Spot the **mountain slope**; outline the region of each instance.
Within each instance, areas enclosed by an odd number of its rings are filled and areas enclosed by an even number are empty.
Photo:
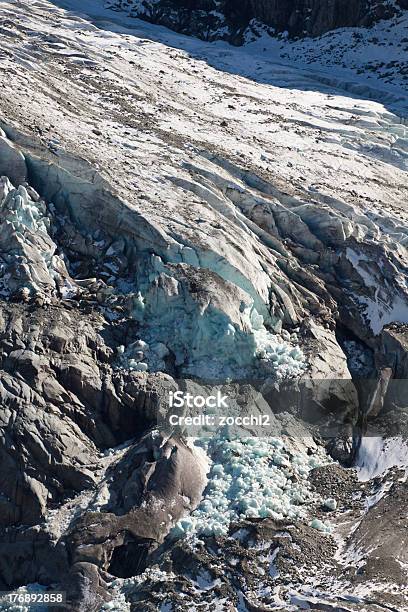
[[[311,32],[303,32],[302,37],[288,37],[289,16],[279,32],[274,31],[262,21],[252,19],[248,27],[242,28],[237,39],[236,30],[226,25],[224,14],[216,11],[211,12],[212,26],[208,26],[209,12],[203,12],[202,21],[198,20],[191,24],[195,11],[185,9],[188,20],[181,18],[179,12],[180,8],[172,8],[169,15],[169,3],[154,3],[149,10],[147,2],[121,4],[113,1],[104,4],[116,11],[122,11],[132,18],[138,17],[161,24],[186,34],[212,40],[225,39],[233,43],[245,45],[253,62],[261,56],[264,61],[269,56],[274,63],[292,64],[309,69],[311,66],[321,73],[324,69],[323,82],[346,87],[358,95],[386,101],[386,90],[394,92],[397,97],[402,97],[401,108],[407,107],[408,75],[407,55],[408,51],[408,11],[397,7],[394,3],[379,14],[380,18],[367,27],[369,20],[350,19],[347,27],[340,21],[325,34],[311,39]],[[255,77],[268,80],[268,72],[262,72]],[[253,75],[253,69],[250,64],[247,76]],[[101,11],[96,2],[96,12]],[[368,91],[364,92],[365,85]]]
[[[297,37],[317,36],[334,29],[353,26],[369,26],[380,19],[387,19],[401,12],[405,7],[405,0],[314,0],[310,1],[300,0],[276,0],[272,1],[258,0],[244,0],[238,4],[229,0],[106,0],[106,7],[118,10],[125,10],[135,17],[140,17],[176,30],[185,34],[192,34],[206,40],[226,39],[239,44],[242,42],[242,35],[252,22],[259,22],[270,28],[272,32],[285,32]]]
[[[199,601],[204,609],[300,609],[366,610],[407,609],[404,569],[407,563],[403,514],[406,501],[405,416],[408,304],[407,269],[407,128],[392,108],[403,108],[403,96],[387,89],[383,103],[362,98],[340,77],[335,86],[321,72],[275,62],[256,48],[203,43],[104,9],[98,1],[85,4],[76,0],[1,3],[0,88],[0,185],[0,499],[1,515],[0,591],[34,583],[67,591],[67,610],[188,610]],[[214,393],[221,387],[231,400],[231,414],[268,414],[272,424],[263,441],[251,429],[237,441],[220,432],[209,441],[198,431],[168,431],[163,426],[171,392]],[[386,423],[369,419],[384,411]]]

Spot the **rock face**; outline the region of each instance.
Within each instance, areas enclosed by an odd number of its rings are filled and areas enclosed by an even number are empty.
[[[106,571],[113,562],[112,572],[120,577],[128,565],[114,554],[116,548],[138,541],[160,543],[175,522],[199,502],[206,480],[201,458],[182,442],[147,433],[137,444],[129,444],[105,454],[101,451],[133,437],[156,422],[160,391],[175,385],[164,377],[147,383],[143,374],[131,374],[115,370],[109,364],[114,353],[99,332],[103,327],[103,320],[82,313],[78,322],[79,310],[52,304],[33,309],[29,306],[10,304],[1,308],[2,331],[0,335],[1,365],[0,397],[1,405],[0,469],[2,554],[0,560],[0,583],[5,589],[29,582],[47,583],[70,569],[72,597],[80,597],[81,589],[75,582],[91,564]],[[81,515],[73,522],[80,504],[89,508],[85,523]],[[98,531],[90,526],[96,519]]]
[[[197,36],[207,40],[222,38],[238,44],[242,41],[242,35],[254,19],[278,32],[287,32],[293,37],[318,36],[333,29],[351,26],[369,25],[380,19],[386,19],[404,7],[403,0],[396,4],[388,1],[376,2],[365,0],[243,0],[238,4],[233,0],[134,0],[130,1],[116,0],[107,0],[106,7],[130,11],[131,15],[164,25],[183,33]]]

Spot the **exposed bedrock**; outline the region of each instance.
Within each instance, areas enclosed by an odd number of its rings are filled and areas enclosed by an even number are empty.
[[[392,368],[395,373],[395,378],[400,379],[408,379],[408,327],[405,325],[391,325],[382,332],[381,339],[381,348],[378,359],[382,367],[387,366]]]
[[[75,308],[51,305],[41,307],[3,303],[1,308],[0,363],[1,380],[0,477],[1,536],[0,584],[6,588],[37,581],[46,585],[65,575],[69,569],[78,581],[84,573],[76,570],[77,564],[89,563],[108,570],[114,549],[139,538],[154,543],[160,542],[174,523],[197,504],[205,484],[205,471],[201,457],[179,440],[163,439],[160,435],[146,434],[138,441],[139,436],[156,423],[160,404],[177,386],[171,378],[162,374],[145,374],[113,369],[110,364],[111,347],[125,330],[106,330],[102,317],[96,313],[87,315]],[[91,525],[90,516],[100,526],[97,534]],[[113,571],[122,565],[120,560],[114,560]],[[86,540],[89,545],[83,550],[79,544]],[[65,534],[72,523],[67,541]]]
[[[74,523],[71,532],[67,537],[74,562],[91,561],[107,571],[112,563],[111,572],[115,575],[115,564],[118,560],[118,554],[112,559],[113,550],[130,542],[150,543],[153,547],[163,541],[170,528],[179,517],[193,510],[200,500],[206,481],[206,471],[197,450],[176,439],[164,437],[156,431],[144,435],[136,444],[128,448],[121,459],[108,469],[104,479],[98,487],[91,502],[90,509],[95,508],[95,513],[91,512]],[[118,576],[126,571],[124,564],[121,571],[118,562],[116,570]],[[111,548],[105,547],[108,539],[111,543]]]

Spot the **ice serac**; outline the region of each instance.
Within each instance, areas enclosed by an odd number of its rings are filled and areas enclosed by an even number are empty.
[[[22,184],[26,180],[27,174],[27,168],[23,154],[7,139],[6,135],[0,127],[0,175],[8,177],[12,182],[18,185]]]
[[[92,183],[86,178],[87,166],[67,159],[66,169],[27,155],[27,162],[36,187],[51,201],[48,207],[31,187],[20,186],[16,190],[4,176],[2,210],[4,231],[2,284],[4,295],[22,294],[26,298],[48,299],[56,296],[80,298],[93,283],[89,279],[96,271],[100,302],[107,300],[112,311],[125,307],[140,329],[140,338],[147,350],[148,363],[143,359],[135,360],[131,347],[124,347],[123,355],[130,359],[122,364],[141,370],[166,368],[165,358],[172,359],[175,369],[213,378],[232,375],[252,375],[257,364],[271,371],[280,370],[284,374],[286,366],[298,372],[303,368],[303,354],[294,346],[275,336],[267,328],[281,330],[284,308],[271,311],[269,303],[270,282],[255,251],[255,238],[242,222],[239,229],[252,243],[254,259],[244,259],[237,239],[231,233],[231,244],[224,246],[210,229],[196,239],[189,228],[186,237],[178,236],[129,206],[107,189],[103,181],[93,178]],[[284,293],[277,287],[277,302],[290,304]],[[290,322],[296,323],[298,318],[293,307]],[[98,206],[98,219],[93,213],[96,202]]]
[[[188,373],[216,379],[225,376],[294,375],[306,367],[303,351],[299,349],[299,326],[308,313],[316,316],[320,325],[334,326],[338,308],[340,321],[365,341],[378,334],[387,322],[405,319],[407,295],[403,280],[404,241],[393,251],[394,228],[380,236],[374,221],[361,215],[355,216],[353,207],[333,201],[330,208],[324,200],[310,203],[280,193],[258,177],[225,160],[205,156],[196,164],[185,164],[189,179],[173,178],[176,185],[201,197],[207,206],[203,214],[207,220],[201,229],[186,226],[178,233],[131,206],[114,194],[100,178],[87,179],[88,168],[70,160],[54,165],[28,154],[27,163],[36,187],[50,200],[48,206],[29,185],[15,189],[4,177],[2,211],[4,231],[2,283],[4,295],[20,293],[25,299],[59,297],[82,298],[96,291],[100,305],[105,303],[114,318],[125,310],[138,328],[138,335],[119,349],[121,366],[141,371],[169,369],[173,374]],[[302,330],[304,347],[314,343],[314,335],[306,324]],[[376,264],[372,272],[365,251],[376,257]],[[220,219],[216,232],[210,219]],[[97,202],[98,218],[92,213]],[[240,243],[247,247],[245,258]],[[342,287],[341,299],[336,285]]]
[[[56,254],[57,247],[49,234],[49,221],[45,204],[35,191],[22,185],[15,189],[7,177],[1,177],[0,182],[0,190],[2,194],[0,205],[0,221],[2,229],[0,240],[0,246],[3,261],[0,290],[5,295],[14,295],[19,294],[27,299],[43,294],[68,291],[71,283],[63,259]]]

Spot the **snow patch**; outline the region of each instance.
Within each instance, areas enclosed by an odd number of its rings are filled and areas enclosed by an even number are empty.
[[[408,443],[401,437],[394,437],[385,439],[379,436],[375,437],[363,437],[356,461],[358,476],[361,481],[368,481],[385,473],[393,467],[398,467],[408,471]]]

